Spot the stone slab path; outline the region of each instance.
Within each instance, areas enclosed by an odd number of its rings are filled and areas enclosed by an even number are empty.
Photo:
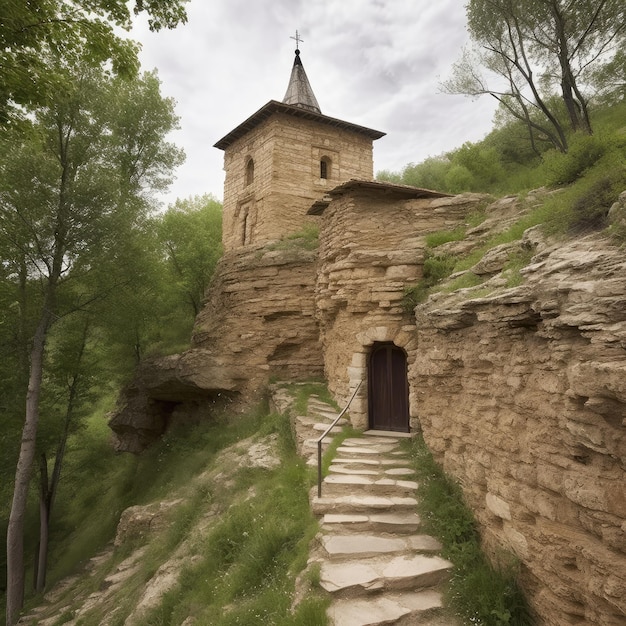
[[[368,432],[361,437],[347,438],[339,447],[322,486],[322,496],[318,498],[316,486],[312,491],[310,499],[313,512],[320,518],[320,530],[315,548],[311,550],[310,563],[318,563],[320,584],[333,598],[328,613],[330,623],[336,626],[372,626],[386,624],[436,626],[458,626],[458,622],[446,613],[442,605],[441,587],[450,574],[452,564],[438,555],[441,545],[433,537],[420,533],[420,518],[416,511],[416,483],[407,457],[400,445],[402,434]],[[331,406],[312,395],[309,401],[307,415],[296,417],[294,422],[298,449],[310,465],[316,465],[316,440],[337,415]]]

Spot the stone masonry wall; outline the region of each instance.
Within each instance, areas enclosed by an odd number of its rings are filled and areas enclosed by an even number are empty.
[[[472,289],[459,294],[439,294],[417,309],[417,352],[409,373],[411,384],[411,405],[415,408],[427,443],[448,472],[461,481],[464,493],[480,524],[485,543],[495,554],[502,546],[514,552],[522,562],[522,580],[541,624],[560,626],[571,624],[624,625],[626,614],[626,267],[623,251],[595,235],[539,249],[519,288],[497,289],[488,296],[472,298]]]
[[[372,140],[360,134],[310,120],[275,113],[272,117],[233,143],[225,152],[225,179],[223,217],[223,243],[226,251],[251,244],[260,244],[278,240],[286,234],[300,231],[305,223],[315,223],[317,218],[305,215],[311,204],[335,186],[352,178],[371,179],[373,174]],[[249,158],[254,159],[254,182],[246,186],[246,164]],[[320,161],[323,156],[330,159],[328,179],[320,179]]]
[[[367,361],[373,342],[392,342],[406,351],[409,364],[414,361],[417,349],[416,335],[411,313],[402,305],[405,287],[414,285],[421,279],[425,247],[425,235],[437,230],[452,228],[461,223],[484,197],[474,194],[434,199],[399,199],[388,190],[353,191],[333,200],[324,212],[320,238],[320,258],[316,292],[316,307],[324,353],[325,372],[331,390],[341,404],[347,402],[360,381],[364,381],[350,408],[352,424],[359,428],[367,428]],[[410,414],[415,427],[416,406],[410,405]]]

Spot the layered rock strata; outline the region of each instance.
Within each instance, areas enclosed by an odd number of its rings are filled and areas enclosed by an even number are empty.
[[[118,450],[139,452],[162,434],[173,421],[205,419],[225,401],[257,401],[272,376],[292,380],[322,376],[323,369],[322,353],[314,311],[314,292],[317,252],[306,249],[304,242],[295,238],[274,245],[252,246],[243,251],[227,253],[220,261],[202,311],[197,317],[190,350],[180,354],[147,361],[138,370],[134,379],[122,395],[118,409],[110,421]]]
[[[590,236],[551,245],[539,244],[535,257],[523,271],[523,285],[504,289],[496,260],[490,270],[494,278],[477,288],[484,296],[475,298],[476,289],[436,295],[416,309],[418,351],[410,371],[411,393],[427,443],[449,473],[461,480],[468,503],[476,514],[487,546],[496,554],[503,547],[517,554],[522,564],[523,582],[541,625],[581,624],[623,625],[626,611],[626,266],[623,251],[601,236]]]

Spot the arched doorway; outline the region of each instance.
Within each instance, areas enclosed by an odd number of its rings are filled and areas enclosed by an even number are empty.
[[[409,432],[407,361],[406,352],[392,343],[378,343],[373,345],[370,355],[368,367],[368,400],[369,428],[375,430],[381,430],[401,432]]]

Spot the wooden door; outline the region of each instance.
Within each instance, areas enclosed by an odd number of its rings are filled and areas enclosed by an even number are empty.
[[[407,366],[406,354],[402,349],[390,343],[380,343],[373,346],[370,356],[368,373],[369,389],[369,429],[402,432],[409,432],[408,393]]]

